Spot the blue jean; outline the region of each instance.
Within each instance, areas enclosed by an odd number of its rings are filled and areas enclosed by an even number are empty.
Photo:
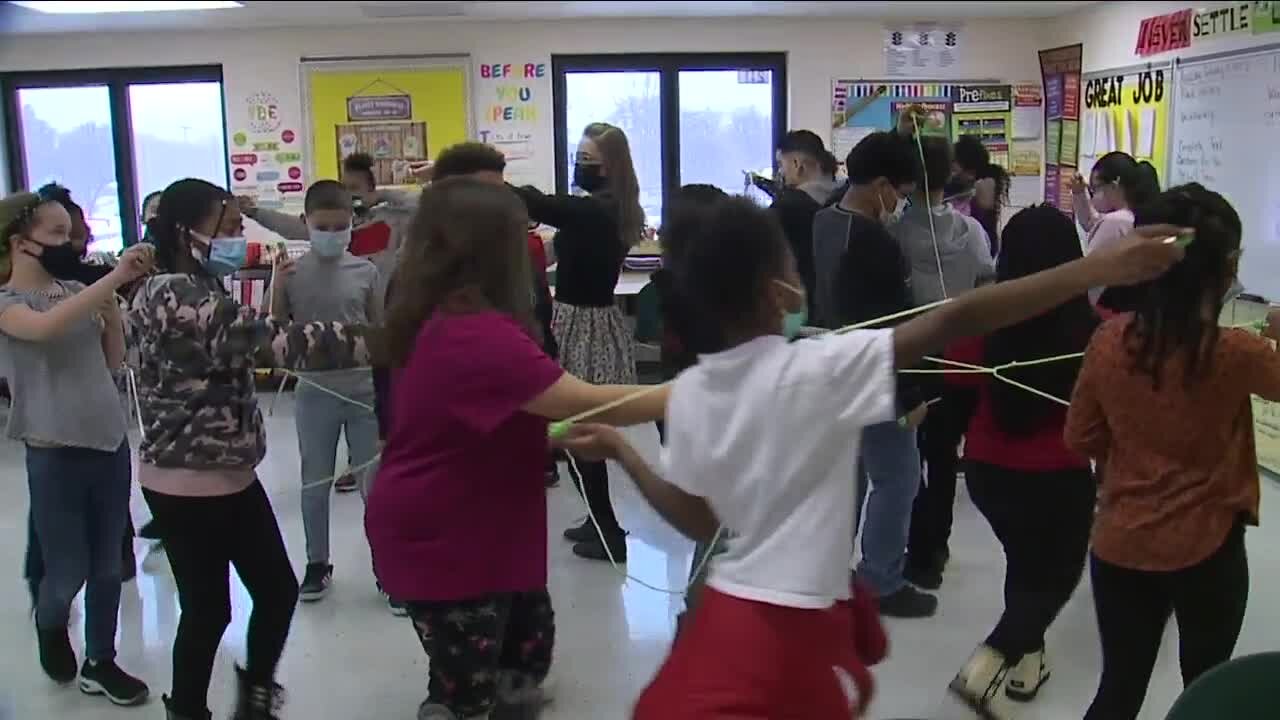
[[[860,460],[856,478],[858,489],[855,511],[855,534],[861,523],[863,505],[865,500],[867,517],[862,539],[862,558],[857,569],[857,576],[881,598],[905,587],[904,572],[912,509],[921,481],[921,468],[915,428],[903,428],[895,421],[868,426],[863,429]]]
[[[345,432],[351,468],[370,464],[378,453],[379,431],[375,413],[306,383],[300,381],[295,392],[296,423],[301,461],[301,477],[303,485],[301,501],[308,563],[328,563],[330,555],[330,506],[339,435]],[[327,387],[366,406],[373,406],[374,394],[371,373],[351,372],[339,382],[326,383]],[[367,467],[358,473],[358,486],[364,499],[376,468]]]
[[[114,453],[78,448],[44,448],[27,446],[26,460],[31,500],[31,517],[41,548],[45,569],[39,588],[36,606],[36,624],[42,631],[67,627],[73,598],[85,587],[85,650],[87,659],[98,661],[113,660],[123,571],[120,542],[128,518],[131,483],[131,462],[127,440]]]

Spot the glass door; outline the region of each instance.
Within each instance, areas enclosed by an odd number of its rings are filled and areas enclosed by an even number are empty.
[[[104,85],[21,88],[17,90],[17,103],[20,115],[18,126],[25,172],[23,187],[33,191],[50,182],[56,182],[68,188],[74,201],[84,209],[90,235],[87,251],[118,251],[122,245],[122,227],[113,138],[113,124],[109,88]]]
[[[679,170],[681,184],[703,183],[714,185],[731,194],[744,192],[744,172],[753,172],[771,178],[774,164],[774,72],[767,69],[730,69],[726,70],[680,70],[679,75],[679,124],[680,146]]]

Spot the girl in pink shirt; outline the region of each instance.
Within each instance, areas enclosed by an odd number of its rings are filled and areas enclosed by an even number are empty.
[[[544,477],[548,421],[568,418],[636,392],[636,386],[593,386],[565,372],[541,349],[526,239],[528,216],[520,199],[507,188],[464,176],[439,181],[424,192],[394,278],[397,290],[388,314],[387,351],[391,374],[390,427],[382,460],[367,506],[366,528],[381,584],[392,597],[405,599],[417,634],[432,661],[428,697],[419,710],[418,720],[460,720],[489,717],[489,713],[536,711],[553,652],[554,618],[547,589],[547,514]],[[614,425],[653,422],[663,417],[667,392],[657,391],[598,416]]]
[[[1150,163],[1137,161],[1127,153],[1116,151],[1104,155],[1093,167],[1088,183],[1079,175],[1074,178],[1072,187],[1075,218],[1087,233],[1086,252],[1092,252],[1118,241],[1134,228],[1133,209],[1153,199],[1159,192],[1159,183],[1155,169]],[[1105,288],[1093,288],[1089,294],[1090,301],[1098,306]]]

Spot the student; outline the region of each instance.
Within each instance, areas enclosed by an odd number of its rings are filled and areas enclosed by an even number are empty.
[[[368,365],[363,329],[330,322],[282,324],[230,299],[222,280],[243,265],[246,249],[239,205],[228,192],[200,179],[176,181],[165,190],[150,228],[161,273],[146,280],[134,296],[130,320],[141,351],[138,392],[145,432],[140,448],[139,481],[166,548],[182,611],[173,647],[173,695],[165,700],[170,720],[204,720],[210,717],[206,699],[215,656],[231,616],[229,570],[233,565],[252,599],[245,667],[237,670],[239,689],[233,720],[275,720],[283,690],[273,681],[298,598],[298,586],[270,502],[254,471],[266,453],[265,430],[254,390],[254,370],[261,365],[313,371]],[[281,277],[292,271],[286,260],[275,267]],[[285,284],[277,282],[273,290],[278,295]]]
[[[302,374],[295,391],[296,419],[303,488],[301,498],[307,564],[298,595],[303,602],[321,601],[329,592],[334,574],[329,552],[330,511],[332,484],[323,481],[334,476],[339,435],[345,435],[351,467],[360,469],[357,484],[365,499],[379,446],[376,416],[360,405],[371,406],[374,400],[373,380],[368,367]],[[304,220],[310,235],[310,249],[297,260],[293,274],[281,279],[284,284],[271,311],[278,321],[329,322],[358,326],[375,326],[381,323],[380,275],[372,262],[348,253],[353,217],[350,193],[337,181],[323,179],[311,185],[304,198]]]
[[[553,249],[558,262],[553,326],[564,370],[589,382],[600,384],[635,384],[634,337],[616,303],[615,292],[625,256],[643,237],[645,220],[627,136],[621,129],[606,123],[593,123],[585,129],[575,158],[574,185],[588,194],[584,197],[568,195],[545,195],[533,187],[517,188],[532,220],[557,228]],[[581,489],[604,539],[603,543],[590,519],[565,531],[564,536],[573,543],[573,554],[587,559],[625,562],[627,554],[625,532],[618,523],[608,492],[608,471],[606,463],[578,462]]]
[[[835,187],[826,159],[829,155],[821,139],[813,131],[797,130],[787,133],[777,149],[781,182],[771,207],[780,220],[798,264],[800,273],[811,298],[816,281],[813,241],[814,216]]]
[[[1088,459],[1066,448],[1063,438],[1067,409],[1062,405],[986,375],[948,375],[948,381],[978,389],[977,407],[965,436],[966,479],[972,501],[991,526],[1006,558],[1003,612],[997,624],[950,685],[950,691],[988,718],[1011,717],[1005,700],[1032,701],[1050,674],[1045,651],[1045,633],[1076,588],[1087,556],[1096,490]],[[988,367],[1083,352],[1099,320],[1083,293],[1046,313],[987,335],[951,345],[947,358]],[[1074,223],[1054,207],[1042,205],[1017,212],[1004,229],[996,279],[1005,283],[1078,260],[1082,255]],[[1007,370],[1008,377],[1059,398],[1069,397],[1080,367],[1079,359]]]
[[[51,262],[49,271],[55,280],[74,282],[84,285],[90,285],[112,273],[113,265],[88,263],[83,260],[88,245],[92,240],[92,234],[89,228],[82,208],[72,200],[69,189],[55,183],[50,183],[40,188],[36,193],[41,197],[57,202],[66,210],[71,219],[70,234],[72,248],[78,253],[75,257],[68,256],[60,262]],[[44,576],[44,568],[39,541],[36,535],[34,523],[29,522],[28,543],[24,563],[24,574],[29,584],[34,606],[38,588]],[[133,545],[134,529],[131,518],[127,516],[122,546],[122,580],[127,583],[135,578],[137,564]],[[113,375],[118,368],[112,368]]]
[[[1280,402],[1280,357],[1270,342],[1241,330],[1219,328],[1217,322],[1240,261],[1242,226],[1238,214],[1222,196],[1195,183],[1169,189],[1136,212],[1136,222],[1166,221],[1190,227],[1196,231],[1183,262],[1151,284],[1135,313],[1110,319],[1096,332],[1089,346],[1067,418],[1067,446],[1099,462],[1101,492],[1092,535],[1091,575],[1103,653],[1101,683],[1086,720],[1129,720],[1138,717],[1168,619],[1176,616],[1183,683],[1187,685],[1232,656],[1246,611],[1250,580],[1243,529],[1258,523],[1260,494],[1250,395]],[[1280,312],[1270,313],[1266,336],[1280,339]],[[1110,244],[1090,253],[1090,258],[1114,246]]]
[[[635,386],[592,386],[564,371],[540,349],[525,237],[528,217],[520,200],[506,188],[477,178],[454,177],[436,181],[425,191],[401,257],[387,325],[388,350],[398,402],[391,407],[391,428],[365,521],[381,582],[394,596],[408,600],[415,630],[432,661],[429,696],[417,713],[419,720],[466,720],[501,712],[537,711],[539,686],[549,669],[554,638],[554,618],[547,589],[547,508],[542,470],[547,448],[547,420],[563,419],[636,392]],[[608,412],[603,420],[623,424],[652,422],[663,416],[667,391],[659,390]]]
[[[1137,161],[1126,153],[1114,151],[1100,157],[1091,170],[1088,185],[1079,174],[1072,181],[1073,204],[1076,219],[1087,232],[1087,252],[1123,237],[1134,225],[1134,209],[1153,199],[1160,191],[1156,171],[1150,163]],[[1103,303],[1104,307],[1119,311],[1128,310],[1129,300],[1117,303]],[[1090,291],[1090,300],[1099,305],[1105,288],[1096,288]],[[1114,307],[1121,303],[1127,307]]]
[[[120,542],[127,525],[132,470],[124,414],[111,372],[124,361],[123,325],[114,292],[150,270],[153,256],[149,245],[132,249],[115,269],[90,286],[55,279],[54,273],[80,261],[70,238],[72,219],[56,198],[32,193],[19,193],[0,200],[0,274],[6,282],[0,290],[0,355],[13,391],[6,436],[25,443],[33,535],[40,543],[32,548],[42,560],[42,573],[34,602],[40,664],[47,676],[61,685],[77,680],[84,694],[103,695],[117,705],[140,705],[150,693],[145,683],[122,670],[116,663],[115,641],[122,579]],[[85,659],[79,670],[68,633],[71,605],[83,586],[85,590]]]
[[[896,414],[894,369],[917,364],[925,354],[961,337],[981,335],[1035,316],[1083,292],[1104,277],[1117,284],[1150,278],[1169,266],[1181,252],[1176,246],[1153,240],[1136,240],[1037,275],[983,288],[892,329],[859,331],[792,343],[786,337],[805,305],[788,245],[775,218],[746,199],[723,200],[707,230],[691,240],[672,272],[698,314],[721,330],[722,345],[675,381],[667,407],[669,430],[664,479],[655,474],[615,430],[590,423],[571,427],[561,443],[576,454],[621,462],[649,502],[676,528],[694,540],[707,541],[721,523],[735,531],[725,554],[715,560],[697,612],[635,708],[636,720],[794,717],[815,720],[860,717],[871,698],[871,677],[857,659],[858,631],[847,607],[851,588],[844,570],[852,553],[854,488],[850,482],[863,426],[893,420]],[[874,187],[887,196],[897,188],[881,175]],[[1168,236],[1171,227],[1146,231]]]
[[[849,189],[839,204],[816,213],[814,224],[814,249],[818,268],[816,307],[822,327],[835,328],[907,310],[913,306],[910,267],[899,244],[885,228],[893,213],[915,189],[919,176],[918,156],[911,141],[895,133],[882,132],[867,136],[849,153],[846,164],[850,179]],[[915,430],[925,413],[920,385],[904,375],[898,379],[896,398],[898,411],[894,418],[862,429],[862,453],[857,471],[858,497],[853,509],[860,525],[863,501],[869,497],[858,576],[878,598],[882,614],[898,617],[926,617],[936,612],[937,599],[912,587],[903,576],[912,506],[920,481],[920,463]],[[908,418],[905,428],[896,418]]]
[[[163,191],[154,191],[146,195],[142,203],[142,210],[140,214],[141,232],[140,236],[145,240],[147,229],[147,225],[151,219],[155,217],[158,207],[159,199]]]
[[[923,137],[913,150],[918,158],[923,149],[923,182],[918,183],[900,220],[889,225],[889,233],[898,241],[912,270],[911,286],[915,305],[922,305],[958,295],[991,281],[995,271],[986,232],[975,218],[965,216],[943,202],[945,182],[952,171],[951,147],[944,138]],[[948,543],[953,519],[957,466],[957,449],[976,401],[972,389],[942,387],[929,392],[938,396],[921,425],[918,441],[928,475],[915,497],[911,514],[906,579],[927,590],[939,589],[949,557]]]
[[[961,203],[968,210],[967,214],[979,222],[989,242],[989,254],[994,257],[999,253],[998,231],[1003,208],[1008,204],[1010,184],[1010,177],[1005,169],[991,162],[989,152],[981,139],[971,135],[963,135],[954,144],[954,159],[951,176],[971,191],[967,203]]]

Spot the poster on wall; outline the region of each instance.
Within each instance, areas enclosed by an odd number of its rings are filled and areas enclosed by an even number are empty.
[[[245,96],[239,113],[229,113],[230,136],[229,163],[231,170],[231,189],[234,194],[253,197],[260,207],[278,209],[291,199],[300,199],[306,186],[301,139],[293,124],[287,120],[277,95],[267,90],[255,90]]]
[[[309,125],[309,139],[316,177],[338,178],[343,159],[355,153],[368,154],[373,160],[373,171],[377,185],[404,185],[416,182],[408,168],[415,162],[432,158],[443,148],[466,140],[470,134],[467,66],[465,57],[455,61],[425,59],[397,64],[384,64],[379,61],[328,61],[303,63],[304,87]]]
[[[1168,68],[1153,68],[1140,72],[1124,74],[1108,73],[1092,74],[1085,79],[1079,171],[1086,178],[1097,159],[1113,151],[1127,152],[1139,160],[1151,163],[1162,185],[1166,185],[1171,85]]]
[[[500,150],[506,158],[506,175],[508,182],[517,185],[534,185],[550,191],[554,186],[554,175],[549,176],[545,168],[553,168],[553,151],[542,131],[544,119],[552,112],[549,62],[545,60],[514,62],[495,61],[491,58],[483,58],[477,67],[476,80],[477,115],[476,132],[477,139]]]
[[[952,123],[952,136],[957,140],[963,136],[976,137],[987,149],[993,163],[1007,170],[1011,166],[1010,147],[1010,138],[1012,127],[1012,88],[1008,85],[984,85],[980,86],[958,85],[953,88]]]
[[[1045,162],[1044,201],[1067,213],[1072,213],[1071,179],[1077,172],[1080,131],[1080,102],[1082,55],[1082,45],[1078,44],[1039,52],[1045,101]]]
[[[950,137],[953,90],[956,86],[949,83],[900,81],[834,80],[832,86],[832,116],[831,151],[841,163],[856,144],[872,132],[895,128],[899,114],[906,108],[917,105],[924,111],[922,133]]]
[[[1045,130],[1043,103],[1043,95],[1039,84],[1029,83],[1022,83],[1012,86],[1013,100],[1010,172],[1013,176],[1032,177],[1039,177],[1042,169],[1044,144],[1042,140]],[[1034,193],[1038,199],[1041,188],[1037,185]]]
[[[961,33],[959,26],[933,23],[914,23],[907,25],[890,25],[885,28],[883,53],[885,58],[885,75],[894,78],[927,76],[948,71],[957,65],[960,51]]]

